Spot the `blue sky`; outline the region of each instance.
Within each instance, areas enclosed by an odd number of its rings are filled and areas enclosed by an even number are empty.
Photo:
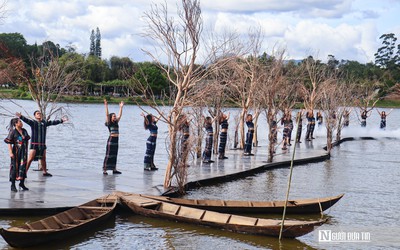
[[[311,55],[325,61],[328,55],[333,55],[338,59],[356,60],[363,63],[374,61],[374,54],[381,45],[379,38],[384,33],[394,33],[400,40],[400,0],[246,0],[227,0],[223,1],[207,0],[201,0],[202,12],[206,30],[218,34],[228,30],[247,35],[249,28],[259,26],[263,27],[264,37],[263,50],[268,53],[276,46],[286,49],[286,58],[301,59]],[[0,0],[0,7],[2,2],[6,2],[6,14],[0,26],[0,32],[5,33],[19,32],[23,35],[29,44],[40,43],[49,40],[59,44],[64,47],[71,43],[76,47],[79,53],[88,53],[89,47],[91,30],[99,27],[102,37],[102,44],[103,58],[107,59],[112,56],[129,57],[135,61],[151,60],[140,49],[149,48],[148,41],[141,36],[144,27],[143,18],[144,11],[149,11],[151,3],[164,3],[164,0],[149,1],[145,0],[20,0]],[[167,0],[172,15],[175,9],[176,0]]]

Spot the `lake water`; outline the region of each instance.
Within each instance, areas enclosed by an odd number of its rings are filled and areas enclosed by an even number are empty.
[[[203,227],[153,219],[122,213],[117,214],[115,220],[111,220],[96,232],[89,232],[66,241],[37,249],[210,249],[318,249],[400,249],[400,216],[398,212],[400,183],[399,149],[400,145],[400,110],[395,109],[388,117],[388,128],[384,131],[379,129],[379,117],[375,111],[368,120],[366,130],[359,127],[357,118],[353,117],[351,126],[343,132],[343,136],[365,137],[370,136],[377,140],[357,140],[345,142],[333,149],[331,160],[298,166],[294,169],[290,198],[309,198],[329,196],[345,193],[344,197],[324,214],[330,218],[329,222],[312,233],[293,240],[285,239],[280,243],[274,238],[239,234]],[[48,134],[48,161],[50,165],[57,161],[69,161],[71,170],[84,166],[97,172],[103,160],[108,132],[104,124],[104,104],[69,104],[71,124],[51,127]],[[275,169],[239,180],[189,191],[187,198],[261,200],[284,200],[286,192],[289,169]],[[141,111],[137,106],[126,106],[120,124],[121,137],[118,164],[122,168],[135,166],[142,167],[144,147],[148,132],[143,129],[143,120],[140,115]],[[318,236],[319,230],[329,230],[333,233],[341,232],[350,237],[362,236],[366,242],[321,242]],[[166,164],[167,154],[165,149],[166,127],[160,122],[159,127],[160,134],[157,147],[157,164]],[[30,218],[0,217],[0,226],[6,227],[17,222],[38,219]],[[0,119],[0,136],[5,139],[9,117]],[[35,103],[28,101],[17,101],[31,115],[35,109]],[[8,165],[7,149],[4,144],[0,159],[2,168]],[[23,110],[3,100],[0,104],[13,112]],[[266,129],[260,129],[259,141],[261,146],[266,146]],[[0,249],[10,249],[4,240],[0,239]],[[118,112],[118,105],[110,105],[110,112]],[[324,134],[323,129],[317,129],[316,135],[321,138]],[[304,219],[318,219],[320,215],[304,216]],[[260,128],[265,124],[265,118],[261,118]],[[231,109],[231,118],[237,110]],[[303,218],[297,215],[288,218]],[[81,157],[78,152],[86,157]]]

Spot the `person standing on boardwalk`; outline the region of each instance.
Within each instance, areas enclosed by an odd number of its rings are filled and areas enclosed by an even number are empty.
[[[106,119],[105,126],[107,126],[110,134],[107,143],[106,149],[106,153],[103,165],[103,175],[108,175],[107,170],[112,170],[114,174],[121,174],[121,172],[116,169],[118,151],[119,141],[119,122],[122,116],[122,112],[124,104],[125,103],[121,101],[119,105],[119,112],[118,116],[114,113],[109,113],[108,107],[108,103],[106,99],[104,99],[105,110],[106,114]]]
[[[389,114],[394,110],[392,109],[388,112],[390,113],[385,114],[387,113],[384,111],[381,112],[377,109],[376,109],[381,118],[380,124],[380,128],[383,129],[387,128],[386,127],[386,119]]]
[[[251,153],[252,148],[252,144],[254,132],[254,126],[252,114],[247,114],[246,119],[246,124],[248,128],[248,131],[246,135],[246,138],[244,151],[244,155],[249,156],[255,155]]]
[[[26,167],[26,171],[28,171],[31,164],[34,159],[38,159],[41,165],[41,169],[43,172],[43,176],[49,177],[53,176],[47,171],[46,154],[46,134],[48,126],[57,125],[66,122],[68,119],[64,117],[58,120],[44,120],[40,111],[36,110],[34,113],[35,120],[27,118],[20,113],[16,113],[16,116],[26,123],[31,127],[31,140],[30,151]]]
[[[293,145],[291,143],[292,134],[294,127],[293,121],[292,118],[291,111],[288,111],[287,116],[289,120],[288,123],[288,129],[289,127],[288,136],[288,144],[289,146]]]
[[[227,139],[228,126],[229,126],[228,122],[229,118],[229,113],[227,114],[223,114],[223,112],[220,116],[219,123],[221,127],[220,137],[219,150],[218,148],[219,159],[227,159],[229,158],[225,156],[225,152]]]
[[[297,114],[297,118],[298,126],[296,136],[296,141],[297,143],[301,143],[302,126],[303,114],[303,110],[300,110]]]
[[[16,180],[20,180],[19,186],[23,191],[29,190],[24,183],[26,177],[27,171],[26,164],[27,166],[28,150],[28,142],[30,139],[28,132],[24,129],[22,121],[18,118],[12,118],[8,127],[9,133],[7,137],[4,141],[8,144],[9,154],[11,159],[9,179],[11,183],[11,191],[17,192],[15,184]]]
[[[283,133],[283,145],[282,150],[286,150],[287,148],[287,146],[291,146],[290,139],[291,141],[291,132],[293,128],[293,121],[292,121],[290,112],[286,112],[283,116],[280,124],[284,126]]]
[[[143,113],[141,114],[144,118],[144,126],[145,130],[149,130],[150,131],[150,135],[147,140],[146,147],[146,151],[144,159],[144,170],[149,171],[153,171],[158,170],[154,163],[154,156],[156,148],[156,143],[158,132],[158,128],[156,124],[159,119],[151,114],[146,115]]]
[[[351,110],[345,110],[343,114],[343,127],[348,127],[350,122],[350,114]]]
[[[308,112],[307,110],[306,117],[308,122],[307,127],[306,137],[306,141],[311,141],[312,139],[316,139],[313,137],[313,133],[315,128],[315,119],[314,115],[313,110],[309,110]]]
[[[187,166],[188,168],[188,165],[186,165],[186,161],[189,154],[190,148],[189,142],[190,132],[190,123],[188,119],[187,118],[186,114],[182,113],[179,117],[178,119],[179,123],[179,131],[181,131],[180,160],[180,165],[183,166]]]
[[[323,117],[321,111],[318,111],[317,114],[317,119],[318,127],[321,127],[323,123]]]
[[[206,131],[206,142],[205,147],[203,153],[203,163],[211,163],[215,161],[211,160],[212,153],[213,137],[213,128],[212,124],[214,120],[210,117],[206,117],[205,120],[204,126]]]
[[[368,110],[362,110],[361,113],[361,127],[366,127],[366,119],[370,116],[371,112],[371,110],[367,111]]]

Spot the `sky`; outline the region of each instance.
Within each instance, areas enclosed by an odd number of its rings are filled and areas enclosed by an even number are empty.
[[[222,34],[228,30],[245,36],[252,28],[261,27],[264,35],[262,50],[270,54],[274,48],[285,49],[287,59],[302,59],[310,55],[325,62],[329,54],[340,60],[354,60],[362,63],[373,62],[375,53],[382,44],[379,38],[382,34],[393,33],[400,39],[400,0],[218,0],[200,0],[204,25],[204,33]],[[51,41],[64,48],[69,45],[73,45],[79,53],[88,53],[90,46],[90,35],[92,30],[100,29],[101,36],[102,58],[108,60],[111,56],[128,57],[135,61],[151,61],[141,49],[149,49],[149,41],[142,35],[146,24],[143,17],[145,12],[150,10],[151,4],[167,2],[169,11],[173,15],[179,2],[172,0],[36,0],[0,0],[0,5],[5,2],[5,16],[0,24],[0,33],[21,33],[29,44]]]

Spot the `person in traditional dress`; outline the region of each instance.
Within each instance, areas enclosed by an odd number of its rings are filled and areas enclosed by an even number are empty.
[[[321,127],[323,123],[323,118],[322,113],[323,112],[319,111],[317,113],[317,119],[318,127]]]
[[[350,122],[350,112],[352,111],[346,110],[345,110],[343,114],[343,127],[348,127]]]
[[[146,145],[146,150],[144,158],[144,170],[149,171],[153,171],[158,170],[154,163],[154,156],[156,148],[156,144],[158,132],[158,127],[156,124],[158,121],[160,117],[156,117],[151,114],[145,115],[142,112],[142,116],[144,117],[144,126],[145,130],[149,130],[150,134],[150,135],[147,140]]]
[[[16,113],[16,116],[26,123],[31,127],[31,139],[30,150],[28,158],[27,167],[26,165],[27,172],[33,160],[38,160],[40,161],[41,170],[43,171],[43,176],[49,177],[53,176],[47,171],[46,154],[46,148],[47,150],[46,141],[46,134],[48,126],[57,125],[65,122],[69,119],[66,117],[62,117],[62,119],[54,120],[47,120],[43,119],[42,114],[38,109],[34,113],[35,120],[27,118],[20,113]]]
[[[366,127],[367,123],[366,124],[366,119],[370,116],[371,112],[371,110],[367,111],[368,110],[362,110],[361,113],[361,127]]]
[[[296,141],[297,143],[301,143],[302,126],[303,116],[303,110],[300,110],[297,114],[297,118],[298,126],[296,136]]]
[[[223,114],[223,112],[220,116],[219,123],[221,127],[220,135],[220,139],[218,151],[219,156],[217,157],[220,159],[227,159],[229,158],[225,156],[226,142],[227,144],[228,128],[229,124],[228,123],[229,117],[229,113],[227,114]]]
[[[15,185],[16,180],[19,180],[19,188],[25,191],[30,190],[26,187],[24,182],[27,176],[27,168],[28,148],[28,144],[30,137],[27,131],[23,127],[22,121],[18,118],[12,118],[8,127],[9,132],[8,136],[4,140],[8,145],[9,155],[11,159],[9,178],[11,185],[11,191],[17,192],[17,189]]]
[[[122,112],[124,104],[124,102],[120,102],[119,107],[119,111],[118,116],[114,113],[109,113],[108,107],[108,103],[106,99],[104,99],[105,110],[106,114],[106,119],[105,126],[107,126],[110,134],[107,142],[106,149],[106,153],[103,165],[103,175],[108,175],[107,171],[111,169],[113,174],[121,174],[121,172],[117,170],[116,166],[117,162],[118,149],[119,143],[119,122],[122,116]]]
[[[245,146],[244,151],[244,155],[249,156],[255,155],[251,153],[252,149],[252,145],[254,132],[254,127],[253,118],[252,114],[247,114],[246,119],[246,123],[248,130],[246,136]]]
[[[178,121],[179,125],[178,123],[179,130],[181,133],[180,155],[179,162],[180,166],[184,166],[189,167],[186,163],[190,150],[190,144],[189,140],[190,136],[190,123],[188,119],[187,118],[186,114],[183,113],[179,116]]]
[[[203,153],[203,163],[211,163],[215,161],[211,160],[212,153],[213,139],[213,125],[212,127],[213,120],[211,117],[207,117],[205,118],[204,127],[206,131],[206,142],[205,147]]]
[[[283,116],[281,120],[281,125],[285,126],[284,127],[283,132],[283,136],[282,141],[283,139],[283,145],[282,150],[286,150],[287,148],[287,146],[291,146],[290,139],[291,141],[291,131],[293,128],[293,124],[290,113],[288,112],[286,112]]]
[[[381,118],[380,124],[380,128],[383,129],[387,128],[386,127],[386,119],[389,114],[394,110],[392,108],[389,112],[389,113],[384,112],[386,111],[381,111],[381,112],[377,109],[376,109]]]
[[[308,122],[307,126],[306,137],[306,141],[311,141],[312,139],[316,139],[313,137],[313,133],[315,128],[315,119],[314,115],[313,110],[309,110],[308,112],[307,110],[306,117]]]

